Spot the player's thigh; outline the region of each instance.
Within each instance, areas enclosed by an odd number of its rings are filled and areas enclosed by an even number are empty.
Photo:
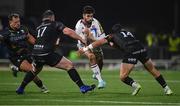
[[[63,56],[61,60],[60,59],[59,63],[58,63],[54,66],[57,68],[63,69],[68,71],[69,70],[73,68],[73,63],[65,57]]]
[[[29,61],[25,60],[23,60],[20,65],[20,70],[27,72],[31,71],[35,71],[33,66],[30,62],[29,64]]]
[[[87,51],[84,53],[86,57],[88,57],[90,59],[96,59],[95,54],[91,51],[89,51],[91,50]]]
[[[120,78],[122,78],[122,79],[128,76],[131,71],[134,67],[135,64],[137,64],[137,59],[134,55],[130,54],[126,54],[124,57],[124,59],[122,61],[120,68]]]

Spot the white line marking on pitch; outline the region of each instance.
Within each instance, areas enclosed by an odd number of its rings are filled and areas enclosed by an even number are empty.
[[[95,101],[81,100],[67,100],[53,99],[8,99],[9,102],[10,101],[17,101],[15,102],[19,101],[23,102],[21,101],[30,102],[28,101],[33,102],[45,101],[48,102],[46,101],[51,102],[67,102],[71,103],[69,102],[80,103],[101,103],[116,104],[129,104],[129,105],[133,104],[148,105],[180,105],[180,103],[172,103],[166,102],[168,103],[156,102],[134,102],[120,101]],[[7,101],[8,100],[3,100],[1,98],[0,102],[2,100],[3,101]]]

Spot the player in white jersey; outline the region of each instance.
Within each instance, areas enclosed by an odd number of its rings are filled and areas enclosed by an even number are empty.
[[[83,19],[80,19],[77,23],[75,27],[75,29],[76,33],[82,37],[86,42],[87,45],[97,40],[99,40],[105,37],[105,34],[102,27],[98,21],[97,19],[93,18],[93,16],[95,12],[94,8],[90,6],[85,6],[83,9]],[[103,65],[103,53],[101,48],[99,47],[100,48],[96,48],[91,51],[89,50],[84,53],[86,57],[88,57],[90,64],[90,66],[93,72],[93,78],[98,80],[98,87],[99,89],[104,88],[106,83],[103,80],[101,76],[101,72]],[[85,46],[87,46],[83,44],[79,40],[77,45],[79,49]]]

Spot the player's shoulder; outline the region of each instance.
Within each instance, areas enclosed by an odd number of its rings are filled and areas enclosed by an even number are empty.
[[[20,31],[24,33],[28,33],[29,31],[27,26],[23,25],[20,26]]]
[[[5,29],[1,31],[1,35],[3,36],[7,36],[11,34],[10,30],[7,26]]]
[[[77,25],[82,25],[83,24],[83,20],[81,19],[79,19],[76,24]]]
[[[100,22],[95,18],[93,18],[94,23],[95,22]]]
[[[101,23],[97,20],[99,19],[93,18],[93,22],[96,24],[100,24]]]
[[[81,19],[79,20],[78,20],[75,27],[78,28],[85,26],[84,25],[83,20]]]

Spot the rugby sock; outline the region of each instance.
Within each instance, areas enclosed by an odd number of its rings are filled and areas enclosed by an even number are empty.
[[[77,71],[75,70],[77,69],[70,69],[68,72],[69,75],[72,80],[80,87],[83,85],[84,85]]]
[[[43,86],[43,84],[41,80],[40,79],[36,79],[34,80],[33,80],[36,85],[40,88],[44,87]]]
[[[168,85],[167,84],[162,75],[160,75],[160,76],[156,78],[156,79],[160,85],[164,88]]]
[[[103,81],[101,77],[101,75],[99,67],[96,63],[95,65],[92,65],[91,68],[93,72],[96,76],[96,78],[97,78],[99,82]]]
[[[133,82],[135,82],[133,79],[128,76],[122,81],[126,84],[132,86]]]
[[[34,79],[35,75],[35,74],[30,71],[28,72],[27,72],[20,86],[20,87],[24,89],[28,83],[32,81]]]

